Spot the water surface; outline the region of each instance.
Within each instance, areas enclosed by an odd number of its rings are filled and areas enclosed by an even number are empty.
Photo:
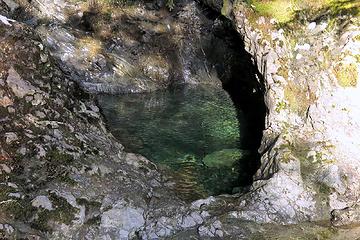
[[[249,156],[249,151],[240,148],[239,141],[241,135],[239,124],[247,124],[243,121],[242,112],[236,110],[230,98],[224,90],[212,87],[185,87],[182,88],[151,93],[119,96],[109,95],[100,95],[98,99],[109,129],[118,140],[124,145],[126,150],[130,152],[140,153],[161,167],[167,168],[173,172],[176,177],[177,187],[181,194],[191,199],[224,193],[231,193],[234,187],[238,186],[238,178],[243,170],[239,168],[238,160]]]

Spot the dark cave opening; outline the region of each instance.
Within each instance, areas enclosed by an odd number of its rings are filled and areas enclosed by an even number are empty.
[[[252,154],[239,160],[239,182],[240,186],[249,186],[252,182],[252,177],[260,166],[260,155],[258,152],[261,142],[263,132],[265,125],[265,117],[267,109],[264,100],[264,82],[261,74],[256,67],[251,56],[245,49],[244,42],[242,38],[234,28],[231,21],[220,15],[217,19],[222,23],[216,25],[213,36],[206,50],[208,61],[214,65],[219,78],[221,80],[223,88],[230,96],[235,106],[238,113],[238,121],[245,124],[239,124],[239,130],[241,133],[239,141],[239,146],[250,150]],[[213,17],[215,14],[212,9],[205,10]]]

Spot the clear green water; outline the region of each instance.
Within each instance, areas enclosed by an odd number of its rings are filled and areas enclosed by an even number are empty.
[[[238,118],[242,118],[241,111],[238,115],[229,96],[222,89],[198,87],[186,88],[151,93],[121,96],[105,95],[99,96],[98,101],[107,122],[108,128],[113,134],[125,147],[127,151],[139,153],[156,163],[161,167],[166,168],[174,173],[175,179],[179,193],[185,197],[192,200],[201,197],[224,193],[231,193],[234,187],[238,186],[238,178],[242,171],[239,167],[238,160],[248,155],[248,151],[239,146],[240,135]]]

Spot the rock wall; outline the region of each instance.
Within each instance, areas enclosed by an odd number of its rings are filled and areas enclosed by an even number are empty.
[[[116,7],[105,4],[92,9],[86,1],[46,1],[38,0],[29,3],[23,0],[21,6],[28,11],[19,13],[16,18],[33,25],[51,51],[52,55],[59,59],[63,70],[68,72],[86,91],[94,93],[102,92],[109,93],[136,93],[159,90],[175,85],[204,83],[214,85],[220,85],[213,65],[206,60],[208,52],[206,51],[216,30],[212,20],[207,19],[194,2],[180,1],[171,14],[165,9],[159,10],[156,3],[136,3],[128,6]]]
[[[359,187],[359,170],[358,147],[359,122],[358,113],[360,109],[357,98],[359,89],[358,82],[360,72],[359,57],[359,18],[357,14],[360,6],[355,3],[347,7],[356,11],[337,11],[336,19],[344,19],[336,23],[331,7],[307,13],[299,14],[298,19],[282,24],[273,18],[259,14],[254,5],[250,6],[240,1],[204,1],[209,5],[227,15],[243,38],[246,50],[253,56],[253,62],[263,76],[265,88],[265,99],[268,110],[262,144],[260,151],[262,155],[262,164],[255,177],[252,210],[243,212],[240,217],[258,220],[258,213],[262,212],[263,222],[272,221],[287,223],[320,219],[331,219],[331,212],[340,213],[339,209],[357,208]]]
[[[142,156],[124,152],[122,146],[106,130],[98,108],[92,97],[86,94],[60,70],[44,45],[32,29],[23,24],[16,22],[10,25],[0,24],[0,133],[0,237],[7,239],[27,238],[44,239],[80,239],[111,238],[118,239],[131,238],[143,227],[148,213],[146,209],[151,205],[165,206],[167,201],[179,208],[184,204],[171,193],[168,180],[160,175],[154,165]],[[167,199],[162,204],[158,199]]]

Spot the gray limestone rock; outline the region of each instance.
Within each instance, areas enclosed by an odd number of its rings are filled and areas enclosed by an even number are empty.
[[[7,83],[12,90],[16,97],[17,96],[18,98],[22,98],[27,95],[32,95],[40,90],[38,90],[38,89],[33,86],[27,81],[22,79],[21,77],[12,66],[9,70],[7,79],[6,80]]]
[[[34,198],[31,203],[33,207],[40,208],[40,207],[44,209],[49,210],[49,211],[54,210],[52,202],[51,202],[47,196],[41,195]]]

